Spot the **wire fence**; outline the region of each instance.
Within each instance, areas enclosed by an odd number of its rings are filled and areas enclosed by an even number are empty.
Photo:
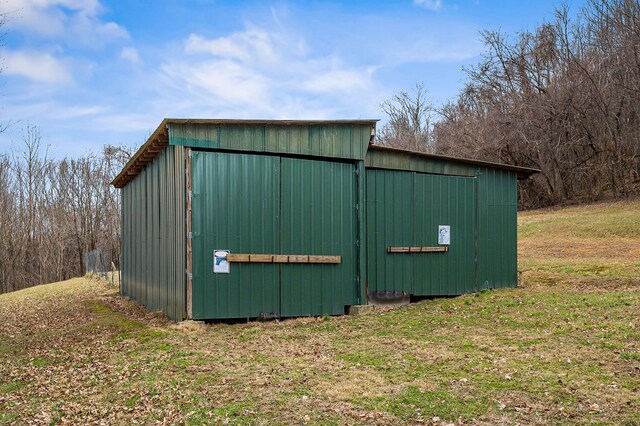
[[[108,281],[115,286],[119,286],[120,280],[120,271],[116,267],[115,260],[109,255],[105,253],[103,249],[99,247],[89,252],[85,253],[84,258],[85,272],[89,274],[97,276]]]

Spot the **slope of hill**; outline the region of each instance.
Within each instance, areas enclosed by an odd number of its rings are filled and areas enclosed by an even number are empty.
[[[639,202],[526,212],[520,216],[520,265],[525,270],[525,287],[422,302],[393,310],[380,310],[362,317],[307,318],[268,323],[202,325],[190,322],[174,324],[117,296],[116,290],[105,283],[83,278],[36,287],[0,296],[0,424],[171,423],[202,424],[391,424],[424,422],[432,424],[467,423],[504,424],[593,423],[640,424],[640,247]]]
[[[640,201],[588,205],[557,210],[543,210],[524,212],[519,214],[519,266],[523,269],[531,269],[541,272],[543,276],[561,278],[564,273],[575,284],[589,278],[606,277],[608,280],[595,280],[602,285],[611,285],[611,283],[624,283],[627,278],[640,277]],[[631,286],[638,282],[632,279]]]

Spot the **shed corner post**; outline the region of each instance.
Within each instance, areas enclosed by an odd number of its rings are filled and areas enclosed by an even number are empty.
[[[365,201],[366,186],[365,165],[363,160],[358,160],[356,165],[357,185],[357,204],[356,208],[357,220],[357,247],[358,253],[357,284],[357,303],[362,305],[367,303],[366,292],[366,284],[367,280],[366,273],[367,268],[366,233],[366,226],[365,222],[366,214],[366,199]]]
[[[185,234],[186,242],[186,309],[187,319],[192,319],[192,307],[193,303],[192,294],[192,264],[193,266],[192,257],[192,184],[191,177],[192,173],[191,162],[191,149],[188,147],[185,148],[185,179],[186,219],[186,232]]]
[[[125,241],[125,231],[124,233],[125,226],[124,197],[125,199],[124,191],[124,187],[119,189],[120,193],[120,241],[118,265],[119,269],[119,293],[121,296],[125,296],[123,274],[123,265],[125,261],[124,249]]]
[[[473,212],[474,216],[473,220],[474,246],[474,291],[478,293],[481,289],[479,279],[479,264],[480,258],[479,254],[480,216],[480,206],[479,202],[480,186],[480,178],[482,174],[481,168],[477,167],[474,174],[474,207]]]

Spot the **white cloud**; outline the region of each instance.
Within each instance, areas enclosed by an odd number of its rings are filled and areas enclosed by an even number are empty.
[[[67,84],[73,82],[73,76],[68,66],[62,61],[45,52],[15,51],[4,51],[5,63],[5,68],[4,72],[9,75],[17,75],[25,77],[35,82],[44,83]]]
[[[108,22],[97,26],[95,30],[97,35],[111,39],[129,39],[129,34],[127,30],[114,22]]]
[[[8,28],[30,34],[38,34],[45,37],[64,39],[70,43],[90,47],[101,46],[108,42],[119,39],[128,39],[129,35],[126,29],[113,22],[104,22],[100,17],[106,10],[98,0],[5,0],[5,9],[11,13],[11,17],[6,24]]]
[[[45,100],[38,102],[25,104],[23,100],[13,97],[12,111],[19,115],[22,119],[35,121],[42,117],[46,117],[49,119],[58,121],[73,120],[80,118],[87,119],[85,118],[96,117],[109,111],[107,107],[100,105],[80,105],[78,104],[68,105],[52,100]],[[73,124],[77,126],[79,122]]]
[[[203,108],[219,108],[235,116],[292,117],[307,115],[310,110],[323,117],[353,102],[353,93],[372,92],[374,67],[358,67],[345,65],[339,57],[331,55],[313,55],[304,39],[283,30],[274,31],[248,26],[245,30],[221,37],[211,39],[197,34],[192,34],[185,40],[183,56],[173,55],[175,59],[163,64],[164,84],[170,84],[177,91],[187,89],[194,103],[201,103]]]
[[[372,75],[375,70],[374,66],[363,69],[341,69],[329,70],[323,73],[311,76],[308,80],[302,82],[301,87],[311,92],[335,92],[352,93],[366,90],[372,83]]]
[[[106,107],[97,105],[85,106],[78,105],[68,106],[56,105],[58,106],[50,106],[51,113],[50,118],[64,120],[68,120],[80,118],[94,117],[105,113],[109,110]]]
[[[439,10],[442,6],[442,0],[414,0],[414,4],[422,7],[429,10],[435,11]]]
[[[262,61],[271,62],[279,58],[274,49],[274,44],[273,36],[265,31],[254,29],[248,29],[246,31],[235,33],[227,37],[223,37],[211,40],[206,39],[198,35],[191,34],[187,40],[185,48],[186,53],[208,53],[212,55],[224,58],[233,59],[243,62],[253,62]]]
[[[133,47],[126,47],[121,50],[120,57],[125,60],[135,65],[141,65],[142,61],[137,50]]]
[[[167,64],[162,68],[172,83],[182,87],[185,82],[187,90],[192,94],[205,97],[211,102],[223,103],[229,105],[242,105],[263,110],[267,101],[270,83],[269,78],[237,63],[227,60]]]

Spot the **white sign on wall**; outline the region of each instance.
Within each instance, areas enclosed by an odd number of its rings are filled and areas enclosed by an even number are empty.
[[[229,273],[230,268],[229,263],[227,259],[227,255],[231,252],[228,250],[214,250],[214,262],[213,273]]]
[[[450,245],[450,226],[448,225],[439,225],[438,230],[438,244],[441,245]]]

